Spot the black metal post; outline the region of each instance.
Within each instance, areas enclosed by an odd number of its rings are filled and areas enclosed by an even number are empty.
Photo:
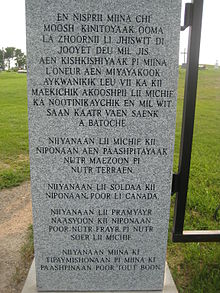
[[[184,101],[182,125],[180,153],[178,174],[173,174],[172,193],[176,193],[176,198],[174,214],[173,236],[172,238],[173,242],[220,242],[220,230],[212,231],[205,230],[195,231],[183,231],[187,196],[190,167],[194,122],[196,100],[197,84],[198,75],[199,55],[201,32],[202,15],[203,5],[203,0],[194,0],[193,3],[187,3],[185,9],[185,19],[184,26],[180,27],[183,30],[190,26],[189,42],[188,47],[188,59],[187,64],[185,86]]]
[[[203,4],[203,0],[194,0],[192,4],[192,16],[191,25],[189,29],[188,57],[187,64],[185,86],[182,126],[181,139],[178,175],[178,190],[176,196],[176,200],[175,207],[173,235],[173,241],[175,241],[175,236],[182,235],[183,231],[185,213],[187,194],[189,177],[192,143],[194,123],[195,110],[196,100],[197,84],[198,74],[199,54],[200,46],[201,30],[202,18]]]

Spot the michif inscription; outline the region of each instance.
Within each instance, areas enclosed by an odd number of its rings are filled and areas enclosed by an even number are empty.
[[[102,0],[84,1],[26,0],[28,71],[28,96],[30,151],[37,285],[39,291],[50,291],[161,290],[163,286],[171,187],[172,163],[174,143],[177,87],[178,67],[178,51],[181,1],[163,0],[122,0],[118,1]]]

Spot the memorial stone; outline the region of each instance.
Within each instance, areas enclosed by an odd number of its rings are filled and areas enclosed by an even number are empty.
[[[73,0],[26,0],[27,51],[28,63],[28,99],[30,154],[37,287],[39,291],[84,291],[163,290],[172,176],[172,167],[174,144],[178,70],[178,58],[181,0],[122,0],[118,1],[108,0],[79,1]]]

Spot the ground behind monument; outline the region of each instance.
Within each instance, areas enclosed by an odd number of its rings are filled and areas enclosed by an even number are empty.
[[[30,195],[30,182],[23,182],[20,186],[8,189],[4,189],[0,191],[0,264],[0,293],[20,293],[31,261],[33,257],[33,248],[32,233],[30,224],[32,221],[31,202]]]
[[[30,204],[27,198],[30,196],[25,193],[23,185],[17,189],[3,190],[7,188],[16,186],[29,179],[28,133],[27,112],[26,75],[12,72],[2,72],[0,76],[0,188],[5,192],[1,192],[0,203],[6,213],[0,215],[0,235],[5,235],[3,230],[9,222],[12,230],[18,233],[4,238],[4,242],[0,248],[0,255],[11,255],[5,261],[9,263],[17,259],[18,266],[8,266],[7,281],[11,284],[10,291],[4,293],[15,292],[20,289],[19,285],[14,286],[12,282],[22,282],[25,273],[22,269],[22,263],[30,254],[30,248],[32,244],[32,239],[29,234],[29,241],[25,240],[25,232],[31,221],[30,213]],[[220,78],[220,71],[210,68],[199,72],[198,97],[197,101],[195,125],[188,197],[185,225],[186,230],[212,229],[213,230],[220,229],[220,213],[215,213],[220,203]],[[176,244],[172,243],[169,236],[167,259],[179,292],[220,292],[220,245],[215,243],[206,243]],[[180,69],[179,81],[176,138],[174,160],[174,171],[177,171],[181,125],[185,71]],[[18,222],[15,220],[18,215],[26,217],[20,221],[26,225],[20,225],[20,230],[15,228]],[[174,196],[172,200],[170,223],[170,232],[172,225]],[[6,267],[1,267],[1,276]],[[26,207],[29,212],[23,212]],[[23,201],[18,200],[23,196]],[[15,211],[19,213],[13,216]],[[19,252],[22,248],[22,256]]]

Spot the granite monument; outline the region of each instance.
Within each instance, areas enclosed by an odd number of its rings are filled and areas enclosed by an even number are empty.
[[[118,1],[108,0],[79,1],[73,0],[26,0],[27,51],[28,67],[28,106],[31,176],[37,287],[39,291],[114,291],[163,290],[170,202],[174,143],[178,70],[178,58],[181,0],[122,0]]]

